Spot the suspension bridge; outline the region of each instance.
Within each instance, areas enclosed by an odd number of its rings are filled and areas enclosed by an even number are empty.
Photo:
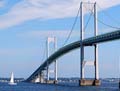
[[[83,3],[81,3],[80,7],[81,27],[81,39],[78,41],[76,41],[65,46],[57,50],[51,55],[49,56],[48,54],[48,58],[43,62],[45,63],[41,64],[39,68],[34,72],[33,73],[30,77],[25,80],[28,82],[35,82],[39,77],[39,82],[42,83],[45,81],[44,78],[43,71],[46,71],[47,73],[47,78],[46,82],[48,83],[50,82],[49,77],[49,66],[53,63],[55,62],[55,78],[54,83],[57,83],[57,62],[56,62],[58,58],[59,58],[67,53],[71,52],[71,51],[76,49],[79,48],[80,48],[80,58],[81,58],[80,60],[81,64],[80,62],[81,67],[80,69],[81,71],[80,76],[81,74],[80,82],[79,80],[80,85],[100,85],[99,75],[98,60],[98,47],[97,45],[101,43],[104,43],[120,39],[120,29],[114,30],[113,31],[113,32],[103,34],[99,35],[98,36],[97,21],[97,12],[96,3],[93,3],[94,7],[94,36],[89,38],[84,39],[84,25],[83,20],[84,22],[83,15]],[[95,67],[95,79],[93,80],[86,80],[84,76],[84,67],[88,65],[91,65]],[[88,46],[94,47],[94,61],[85,61],[84,58],[84,47],[85,47]],[[55,46],[56,48],[56,43]],[[55,39],[54,40],[55,42]]]

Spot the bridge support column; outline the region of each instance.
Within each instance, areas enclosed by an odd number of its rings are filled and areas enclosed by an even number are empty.
[[[35,76],[32,80],[33,83],[44,83],[44,79],[43,74],[41,71],[40,73],[37,73],[39,74]]]
[[[47,61],[47,83],[52,83],[56,84],[57,82],[57,59],[56,61],[55,59],[54,64],[55,62],[54,67],[55,65],[54,70],[54,81],[50,81],[49,78],[49,74],[50,72],[49,67],[49,63]],[[54,51],[58,50],[57,49],[57,41],[55,37],[51,38],[53,37],[48,37],[47,42],[47,57],[49,57],[49,43],[52,42],[54,43]]]
[[[39,77],[39,81],[40,83],[44,83],[44,77],[43,72],[40,72]]]
[[[100,85],[99,74],[98,60],[98,45],[96,43],[94,47],[95,47],[94,51],[95,49],[94,53],[96,54],[94,54],[95,56],[94,60],[95,58],[95,85]],[[98,31],[97,20],[97,10],[96,1],[94,4],[94,36],[97,36],[98,35]]]
[[[55,67],[54,71],[55,77],[54,84],[56,84],[58,82],[57,77],[57,59],[55,62]]]
[[[82,40],[80,44],[81,44],[80,54],[81,56],[81,60],[80,58],[81,62],[81,79],[84,79],[84,69],[83,65],[84,57],[84,47],[82,43]],[[81,12],[80,11],[81,16],[81,40],[85,39],[84,38],[84,30],[83,25],[84,27],[83,16],[83,4],[82,1],[80,6]]]
[[[54,83],[55,85],[58,81],[57,80],[57,60],[55,60],[55,64],[54,73],[55,80],[54,78]],[[55,37],[54,41],[55,39],[54,47],[56,52],[57,48],[57,41]]]
[[[79,82],[80,87],[81,86],[92,85],[97,85],[95,86],[100,85],[99,77],[99,73],[98,70],[99,72],[98,65],[98,45],[96,44],[94,44],[94,61],[85,61],[84,58],[84,47],[82,43],[82,42],[84,38],[84,25],[83,18],[84,20],[83,9],[83,2],[81,2],[80,8],[80,12],[81,16],[80,14],[81,20],[80,18],[81,22],[81,41],[80,45],[81,45],[80,51],[81,59],[80,58],[81,64],[80,62],[81,68],[81,73],[80,71],[81,78]],[[84,76],[84,67],[87,65],[91,65],[95,67],[95,79],[93,80],[86,80]],[[97,36],[97,12],[96,3],[94,3],[94,36]]]
[[[94,53],[95,57],[95,79],[99,79],[99,77],[98,72],[99,74],[98,70],[99,72],[98,65],[98,45],[96,43],[94,46],[95,50],[94,48],[95,52],[94,50],[95,55]],[[97,13],[96,2],[94,5],[94,36],[97,36],[98,34],[97,21]]]
[[[47,61],[47,84],[49,80],[49,63]],[[47,40],[47,59],[49,56],[49,37]]]

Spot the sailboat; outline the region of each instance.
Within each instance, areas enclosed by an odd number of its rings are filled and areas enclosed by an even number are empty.
[[[13,71],[11,75],[10,82],[7,84],[12,85],[16,85],[18,84],[14,82],[14,76]]]

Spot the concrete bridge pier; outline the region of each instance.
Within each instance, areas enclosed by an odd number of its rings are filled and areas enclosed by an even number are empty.
[[[81,78],[79,82],[80,87],[81,86],[85,86],[87,85],[91,86],[95,85],[96,86],[100,85],[99,75],[98,62],[98,45],[96,44],[92,45],[94,46],[94,61],[85,61],[84,58],[84,47],[82,43],[82,42],[84,39],[84,21],[83,23],[84,19],[83,21],[84,17],[83,4],[85,3],[81,2],[80,8],[80,12],[81,16],[80,14],[81,20],[80,18],[81,22],[81,40],[82,40],[80,44],[81,46],[80,50],[81,58],[80,60],[81,62],[80,66],[81,64],[81,73],[80,71]],[[83,68],[88,65],[96,67],[95,68],[95,79],[93,80],[86,80],[84,74],[85,69]],[[95,36],[99,35],[96,33],[98,33],[97,24],[97,10],[96,3],[92,3],[90,4],[94,5],[94,36]]]
[[[35,83],[44,83],[44,77],[42,72],[40,73],[32,79],[32,82]]]
[[[39,77],[39,81],[40,83],[44,83],[45,81],[43,72],[42,72],[38,75]]]

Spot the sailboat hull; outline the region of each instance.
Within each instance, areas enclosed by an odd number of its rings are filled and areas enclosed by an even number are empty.
[[[17,85],[17,83],[7,83],[10,85]]]

